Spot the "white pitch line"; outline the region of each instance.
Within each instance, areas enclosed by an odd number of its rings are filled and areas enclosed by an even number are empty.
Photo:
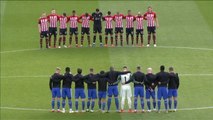
[[[51,76],[49,75],[39,75],[35,76],[1,76],[0,78],[47,78]],[[213,74],[179,74],[179,76],[213,76]]]
[[[189,47],[184,47],[170,46],[157,46],[156,49],[158,48],[162,48],[175,49],[181,49],[196,50],[209,51],[213,51],[213,48],[203,48]],[[34,48],[32,49],[24,49],[16,50],[6,51],[2,51],[0,52],[1,54],[8,53],[24,52],[29,51],[36,51],[41,49],[37,48]],[[126,46],[122,47],[118,46],[118,48],[136,48],[138,47]],[[146,48],[145,46],[144,48]]]
[[[50,109],[43,109],[31,108],[27,108],[13,107],[0,107],[1,109],[14,110],[30,111],[50,111]],[[185,111],[198,110],[213,109],[213,106],[208,106],[210,107],[204,107],[190,108],[181,108],[177,110],[180,111],[178,110],[182,111]]]

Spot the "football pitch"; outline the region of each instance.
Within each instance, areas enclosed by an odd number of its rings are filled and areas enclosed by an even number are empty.
[[[1,66],[0,64],[1,72],[0,90],[1,104],[1,120],[29,120],[33,119],[50,120],[68,119],[73,120],[92,120],[96,119],[107,120],[139,120],[143,119],[152,120],[212,120],[213,116],[213,78],[213,12],[213,1],[52,1],[1,1]],[[159,70],[159,65],[166,65],[167,71],[169,66],[174,66],[175,70],[180,75],[180,84],[178,100],[178,111],[167,114],[163,112],[159,114],[154,112],[150,113],[116,113],[115,108],[114,99],[112,99],[111,109],[110,113],[102,113],[98,111],[98,105],[96,100],[95,113],[75,113],[71,114],[53,113],[50,112],[51,106],[51,93],[49,89],[49,76],[54,73],[55,67],[61,67],[63,71],[65,67],[70,66],[73,74],[76,74],[76,69],[81,67],[84,75],[89,73],[89,68],[93,67],[96,73],[102,70],[108,70],[110,66],[114,66],[117,70],[121,70],[124,65],[128,66],[129,70],[135,72],[138,65],[142,65],[142,71],[146,73],[146,68],[152,67],[156,74]],[[42,49],[40,51],[39,46],[38,19],[42,12],[46,11],[49,15],[51,9],[55,8],[58,15],[65,11],[69,16],[74,8],[79,16],[86,12],[90,13],[94,12],[96,8],[100,8],[104,15],[110,10],[114,14],[118,11],[126,15],[128,8],[132,10],[133,14],[137,14],[138,10],[143,14],[150,5],[157,14],[160,26],[157,30],[157,47],[143,48],[131,47],[99,48],[101,47],[89,48],[85,47],[81,48]],[[147,32],[145,28],[144,42],[146,46],[147,40]],[[73,104],[73,109],[75,110],[74,98],[72,98]],[[91,38],[93,36],[91,28]],[[162,108],[164,108],[163,103],[161,103]],[[74,89],[71,91],[74,93]]]

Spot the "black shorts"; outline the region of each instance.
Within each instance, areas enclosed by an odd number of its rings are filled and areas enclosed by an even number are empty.
[[[90,28],[88,28],[82,27],[81,32],[82,36],[83,35],[86,33],[88,35],[90,35]]]
[[[67,28],[63,29],[60,29],[60,35],[67,35]]]
[[[121,27],[117,28],[119,27],[116,27],[115,30],[116,35],[118,33],[123,33],[123,28]]]
[[[108,34],[112,35],[113,33],[113,29],[105,29],[105,35],[109,35]]]
[[[147,27],[148,34],[155,33],[156,33],[156,27],[155,26],[153,27]]]
[[[136,29],[136,35],[140,35],[138,34],[143,35],[143,29]]]
[[[78,28],[70,28],[70,35],[74,35],[72,34],[78,35]]]
[[[48,31],[41,31],[40,36],[40,38],[48,37]]]
[[[93,33],[102,33],[102,26],[98,25],[94,25],[93,28]]]
[[[126,35],[130,35],[128,34],[134,35],[134,28],[126,28]]]
[[[49,34],[52,35],[56,36],[57,34],[57,28],[49,27]]]

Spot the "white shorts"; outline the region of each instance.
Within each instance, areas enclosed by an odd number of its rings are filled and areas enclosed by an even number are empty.
[[[125,97],[127,96],[128,97],[132,97],[132,93],[131,86],[129,85],[122,85],[121,88],[121,94],[120,92],[121,97],[127,98]]]

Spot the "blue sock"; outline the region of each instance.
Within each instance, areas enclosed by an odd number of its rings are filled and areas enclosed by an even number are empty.
[[[106,102],[102,102],[102,110],[106,110],[105,109]]]
[[[108,106],[107,110],[109,111],[111,104],[111,97],[109,97],[107,103],[107,108]]]
[[[137,110],[137,98],[134,98],[134,109]]]
[[[101,108],[101,100],[100,98],[98,102],[99,108],[100,110]]]
[[[52,105],[52,109],[54,109],[55,105],[55,100],[52,100],[51,105]]]
[[[156,109],[156,101],[153,101],[153,108]]]
[[[82,110],[86,109],[85,108],[85,101],[82,101]]]
[[[170,98],[169,100],[169,109],[171,109],[172,104],[172,100]]]
[[[177,100],[174,100],[174,109],[178,108],[177,107]]]
[[[144,109],[144,100],[145,99],[141,98],[141,108]]]
[[[151,105],[150,101],[147,101],[147,106],[149,111],[151,109]]]
[[[72,109],[72,103],[71,99],[68,99],[69,108]]]
[[[90,107],[90,100],[88,100],[87,103],[87,109],[91,108]]]
[[[95,100],[92,100],[92,102],[91,109],[94,110],[95,102]]]
[[[168,106],[167,103],[168,105],[167,101],[168,100],[164,100],[165,109],[167,110],[168,108]]]
[[[158,110],[160,110],[161,104],[161,100],[158,100]]]
[[[118,97],[115,98],[116,110],[119,110],[119,102]]]
[[[75,104],[76,110],[78,110],[78,101],[76,99]]]
[[[63,99],[62,102],[62,108],[65,108],[65,99]]]
[[[60,109],[60,100],[57,100],[57,108]]]

